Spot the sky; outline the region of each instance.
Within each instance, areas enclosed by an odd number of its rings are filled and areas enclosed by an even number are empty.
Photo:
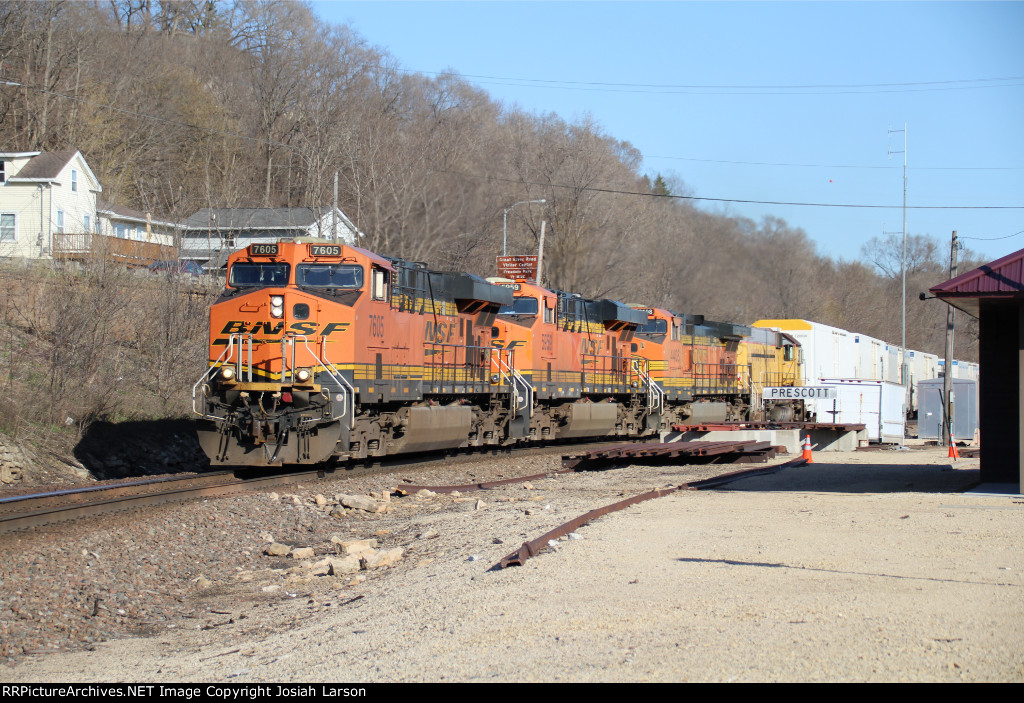
[[[906,182],[906,233],[932,235],[947,244],[955,229],[964,245],[989,261],[1024,247],[1024,2],[535,2],[313,2],[314,12],[327,23],[349,25],[369,44],[390,53],[404,70],[430,75],[453,70],[503,104],[539,114],[555,113],[569,122],[591,117],[607,136],[630,143],[643,154],[643,173],[669,177],[676,194],[712,199],[694,201],[702,210],[760,220],[775,216],[807,232],[819,254],[842,260],[859,259],[867,242],[888,233],[902,234]]]

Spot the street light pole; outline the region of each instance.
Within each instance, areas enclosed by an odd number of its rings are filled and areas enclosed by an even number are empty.
[[[546,199],[542,199],[538,200],[522,201],[517,202],[503,210],[503,248],[502,255],[507,256],[507,216],[508,212],[518,205],[532,203],[539,203],[541,204],[546,203]]]

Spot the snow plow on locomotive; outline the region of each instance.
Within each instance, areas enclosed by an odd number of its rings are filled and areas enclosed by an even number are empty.
[[[762,415],[756,388],[774,373],[779,385],[799,385],[799,347],[780,335],[739,325],[705,322],[703,318],[545,289],[528,282],[428,270],[424,265],[383,257],[357,247],[301,239],[250,245],[229,257],[226,286],[210,310],[209,367],[192,389],[200,443],[214,465],[261,466],[323,463],[405,453],[603,436],[646,437],[675,422],[741,419]]]

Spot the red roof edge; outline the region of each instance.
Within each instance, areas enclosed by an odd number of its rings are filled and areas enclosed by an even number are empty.
[[[1008,293],[1024,293],[1024,248],[930,288],[930,292],[939,297],[1004,297]]]

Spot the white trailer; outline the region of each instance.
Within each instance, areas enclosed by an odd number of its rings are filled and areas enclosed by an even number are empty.
[[[817,416],[818,422],[833,422],[839,424],[864,424],[869,441],[887,443],[902,443],[905,436],[906,402],[906,390],[904,386],[886,381],[830,378],[821,380],[821,385],[836,388],[836,398],[831,401],[819,401]]]
[[[912,350],[908,352],[909,364],[909,384],[911,392],[909,411],[913,414],[918,412],[920,402],[918,384],[928,380],[938,378],[940,360],[936,355]]]

